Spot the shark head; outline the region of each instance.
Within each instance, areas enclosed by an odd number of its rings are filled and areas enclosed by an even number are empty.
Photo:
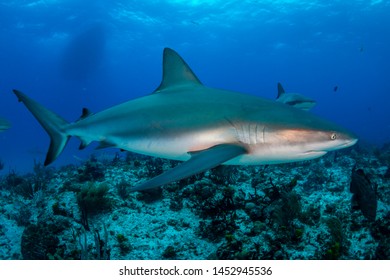
[[[271,116],[272,121],[268,122],[264,122],[264,116],[260,117],[259,125],[262,126],[261,135],[256,138],[261,140],[253,145],[248,145],[250,151],[254,156],[254,160],[261,157],[260,161],[270,163],[292,162],[296,161],[313,159],[324,155],[328,152],[345,148],[352,146],[358,141],[356,135],[341,127],[336,124],[332,123],[305,111],[289,106],[283,111],[284,119],[282,119],[279,111],[279,116]]]

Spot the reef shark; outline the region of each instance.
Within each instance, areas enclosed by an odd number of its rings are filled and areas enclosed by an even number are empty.
[[[353,146],[357,141],[356,136],[344,129],[313,114],[279,102],[237,92],[211,88],[203,85],[185,61],[173,49],[165,48],[163,54],[163,75],[162,82],[152,94],[123,103],[94,114],[84,109],[83,115],[79,120],[69,123],[61,117],[19,91],[13,90],[18,98],[33,114],[50,136],[51,141],[44,165],[50,164],[60,155],[71,136],[77,136],[81,141],[80,150],[95,140],[101,143],[99,148],[112,147],[152,156],[183,161],[181,164],[153,178],[140,183],[132,188],[133,191],[140,191],[154,188],[207,170],[221,164],[234,165],[251,165],[284,163],[312,159],[322,156],[330,151]]]
[[[6,120],[2,118],[0,118],[0,132],[1,132],[9,128],[10,126],[9,122]]]
[[[316,104],[317,103],[313,100],[302,95],[298,93],[286,93],[281,83],[277,83],[278,90],[278,94],[276,100],[276,101],[304,110],[309,110],[313,108]]]

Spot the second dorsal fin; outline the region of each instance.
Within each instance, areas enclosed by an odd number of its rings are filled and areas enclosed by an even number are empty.
[[[80,120],[84,119],[93,114],[89,109],[84,107],[83,109],[82,107],[82,114],[79,119]]]

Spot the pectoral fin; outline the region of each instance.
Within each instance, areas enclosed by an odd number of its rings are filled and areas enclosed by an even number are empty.
[[[134,191],[141,191],[150,189],[155,188],[159,186],[188,177],[207,170],[223,163],[229,160],[238,156],[246,153],[245,148],[241,146],[232,144],[221,144],[211,147],[211,148],[194,153],[191,153],[191,158],[187,161],[174,168],[167,171],[147,181],[137,185],[131,189]]]

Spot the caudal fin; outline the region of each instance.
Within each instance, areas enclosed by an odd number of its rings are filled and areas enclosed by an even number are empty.
[[[70,137],[65,131],[66,127],[69,123],[59,116],[53,112],[49,110],[37,102],[33,100],[21,92],[17,90],[12,90],[18,98],[19,102],[23,102],[24,104],[35,117],[42,126],[50,136],[51,142],[46,157],[44,165],[48,165],[54,161],[61,153],[66,145]]]

